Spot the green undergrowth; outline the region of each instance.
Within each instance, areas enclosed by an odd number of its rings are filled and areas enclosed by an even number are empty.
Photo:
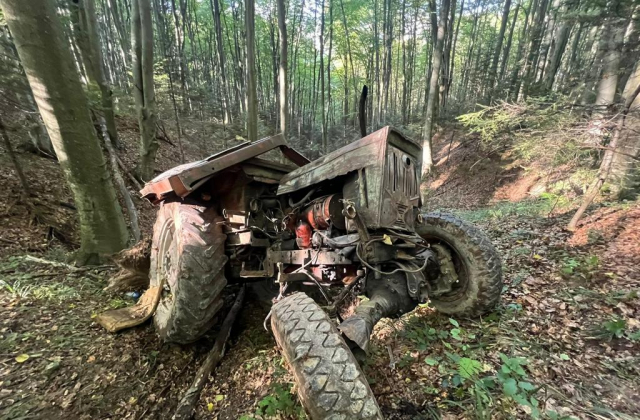
[[[542,162],[549,167],[571,163],[580,166],[589,166],[597,154],[594,150],[582,147],[592,135],[587,128],[588,122],[581,113],[574,110],[570,99],[561,95],[552,97],[533,97],[524,102],[513,103],[501,102],[492,106],[484,106],[478,111],[457,116],[457,120],[473,134],[478,135],[482,146],[487,149],[495,149],[505,146],[510,148],[516,158],[524,162]]]
[[[486,207],[472,210],[453,210],[453,212],[462,218],[471,222],[475,223],[487,220],[498,220],[513,217],[545,217],[554,212],[562,211],[571,207],[573,203],[566,196],[550,193],[542,193],[539,198],[534,198],[517,202],[501,201],[496,203],[490,207]]]

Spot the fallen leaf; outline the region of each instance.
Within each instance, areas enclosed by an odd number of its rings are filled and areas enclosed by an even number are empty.
[[[17,363],[23,363],[31,357],[27,354],[19,354],[15,359]]]

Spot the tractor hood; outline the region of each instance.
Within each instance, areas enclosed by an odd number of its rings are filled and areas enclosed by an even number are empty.
[[[299,168],[289,173],[282,178],[278,189],[278,195],[290,193],[316,184],[320,182],[328,180],[368,167],[376,167],[381,165],[385,159],[388,144],[395,146],[413,157],[417,163],[421,162],[421,146],[412,140],[405,137],[398,131],[389,126],[381,129],[328,154],[321,158]]]

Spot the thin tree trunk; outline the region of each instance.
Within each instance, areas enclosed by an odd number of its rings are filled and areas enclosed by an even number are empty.
[[[21,166],[13,150],[11,142],[7,133],[6,128],[0,114],[0,136],[2,137],[6,151],[9,156],[9,158],[13,165],[21,185],[22,189],[22,194],[26,197],[30,196],[31,190],[28,183]]]
[[[500,71],[498,77],[498,81],[503,81],[508,62],[513,40],[513,36],[518,18],[519,11],[521,6],[521,1],[519,1],[516,6],[513,17],[509,32],[507,43],[505,46],[502,56],[503,58],[500,65]]]
[[[288,52],[286,21],[286,12],[284,0],[277,0],[278,25],[280,45],[279,82],[279,103],[280,107],[279,111],[280,125],[280,130],[283,134],[287,139],[289,119],[288,86],[288,79],[287,75],[288,67],[288,62],[287,58]]]
[[[321,22],[319,39],[320,47],[320,69],[319,73],[320,83],[320,94],[321,122],[321,128],[322,132],[321,145],[323,153],[327,153],[328,149],[327,138],[327,126],[325,106],[325,85],[324,62],[324,42],[325,20],[325,0],[322,0],[321,7]]]
[[[433,62],[427,102],[427,106],[423,131],[422,142],[423,143],[422,174],[428,174],[433,166],[432,145],[432,137],[436,100],[438,94],[439,78],[445,34],[446,22],[449,11],[449,0],[442,0],[439,21],[437,27],[437,35],[435,40],[432,61]],[[431,9],[432,13],[436,12],[435,5],[435,1],[431,1]]]
[[[257,96],[256,73],[255,42],[255,0],[247,0],[245,6],[246,43],[247,57],[246,65],[247,69],[247,92],[246,96],[247,106],[247,133],[249,141],[256,141],[258,138],[258,111]]]
[[[98,30],[94,4],[94,0],[88,0],[84,9],[84,15],[90,50],[89,51],[92,68],[90,73],[93,77],[101,92],[102,108],[109,136],[114,146],[119,148],[119,142],[115,120],[114,103],[113,105],[112,91],[105,78],[103,63],[102,52]],[[81,2],[85,0],[78,0]]]
[[[546,93],[552,90],[556,75],[560,66],[563,54],[564,54],[572,26],[572,24],[565,18],[558,27],[552,44],[545,70],[542,88]],[[558,14],[562,16],[569,10],[571,10],[573,2],[562,5]]]
[[[491,66],[489,72],[489,78],[487,86],[487,102],[490,103],[492,98],[493,90],[496,78],[500,56],[502,52],[502,47],[508,21],[511,4],[511,0],[506,0],[503,10],[500,28]],[[517,14],[517,8],[516,10],[516,16]]]
[[[141,240],[141,234],[138,219],[138,214],[130,194],[123,179],[118,166],[117,155],[114,149],[112,142],[108,133],[108,129],[106,123],[102,117],[99,117],[98,119],[101,130],[104,143],[110,157],[111,167],[115,183],[120,191],[120,193],[124,202],[129,218],[132,235],[136,243]]]
[[[140,159],[137,170],[139,176],[144,182],[153,179],[155,161],[158,145],[156,137],[156,122],[155,95],[153,75],[153,33],[150,0],[132,0],[132,34],[133,62],[132,67],[134,83],[134,91],[140,131]]]
[[[624,26],[617,23],[607,29],[608,35],[608,51],[604,58],[604,65],[603,72],[598,85],[595,103],[598,110],[604,114],[605,109],[610,106],[614,102],[619,76],[622,44],[624,33]]]

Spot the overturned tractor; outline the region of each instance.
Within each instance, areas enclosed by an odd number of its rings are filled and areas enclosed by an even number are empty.
[[[222,304],[221,292],[228,283],[269,282],[274,291],[270,322],[274,335],[295,376],[301,400],[311,418],[382,419],[379,408],[352,351],[366,351],[375,324],[383,317],[397,317],[426,302],[445,314],[478,315],[491,309],[498,302],[502,286],[500,259],[490,241],[478,229],[448,214],[422,212],[420,191],[421,147],[388,126],[321,158],[311,162],[286,145],[282,136],[246,143],[200,161],[177,167],[150,181],[142,191],[143,196],[160,206],[152,243],[150,281],[160,295],[153,321],[162,339],[179,343],[193,342],[206,332]],[[278,147],[290,163],[285,164],[263,159],[259,156]],[[353,310],[345,311],[344,306],[360,294],[369,297]]]

